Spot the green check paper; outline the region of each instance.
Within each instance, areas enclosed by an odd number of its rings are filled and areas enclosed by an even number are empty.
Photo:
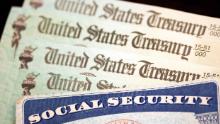
[[[66,18],[70,22],[65,22],[58,18],[61,14],[54,15],[50,12],[37,12],[30,10],[21,9],[17,8],[13,8],[10,15],[5,28],[0,45],[0,52],[2,53],[0,58],[2,62],[0,66],[4,69],[0,70],[2,81],[1,86],[2,92],[0,93],[8,98],[1,99],[1,107],[2,113],[7,112],[11,114],[1,114],[0,119],[6,124],[15,122],[15,100],[24,95],[33,95],[59,93],[65,92],[88,91],[94,91],[121,88],[119,89],[154,88],[164,86],[173,86],[185,84],[195,80],[205,80],[212,79],[219,80],[220,69],[214,67],[205,65],[194,64],[183,59],[178,55],[170,55],[166,53],[157,52],[153,51],[149,52],[140,52],[135,49],[114,43],[111,43],[92,40],[96,33],[88,28],[95,28],[102,26],[103,29],[113,30],[112,34],[116,33],[114,27],[104,21],[93,18],[89,19],[90,23],[88,21],[88,17],[82,16],[71,19]],[[122,35],[112,36],[112,38],[122,42],[131,43],[130,39],[124,39]],[[107,34],[95,38],[101,40],[109,39]],[[117,30],[122,33],[129,30],[123,26]],[[169,60],[166,58],[177,58],[178,61]],[[213,41],[214,47],[218,47],[217,43]],[[137,28],[128,28],[132,32]],[[52,21],[62,24],[52,24]],[[112,22],[115,26],[118,22]],[[208,62],[217,62],[213,60]]]
[[[16,54],[16,50],[19,46],[19,42],[23,35],[35,35],[33,36],[54,40],[54,43],[75,44],[90,46],[95,46],[102,49],[108,48],[114,50],[118,50],[126,52],[133,52],[139,54],[146,55],[144,56],[154,55],[168,59],[212,66],[217,66],[220,64],[220,60],[217,58],[220,48],[219,41],[219,37],[209,36],[209,30],[208,26],[205,27],[207,32],[200,36],[197,36],[186,34],[179,32],[175,32],[153,28],[147,26],[130,24],[109,20],[105,20],[101,18],[89,17],[84,15],[80,15],[65,13],[50,11],[37,11],[25,10],[25,14],[23,10],[14,10],[9,18],[9,22],[5,29],[10,29],[10,31],[4,32],[2,40],[2,46],[8,47],[8,43],[11,42],[11,48],[14,49],[14,54]],[[220,22],[218,19],[208,18],[209,22],[204,22],[204,25],[209,25],[211,25],[210,22],[214,23]],[[147,17],[143,18],[146,20],[153,18],[149,12]],[[12,37],[13,39],[11,41],[7,42],[7,37]],[[34,12],[36,16],[31,16]],[[197,18],[205,18],[199,16]]]
[[[165,8],[139,4],[122,1],[102,0],[88,0],[84,1],[80,0],[25,0],[23,7],[30,9],[36,12],[47,11],[51,12],[51,16],[47,15],[47,18],[44,18],[44,21],[51,25],[64,25],[68,22],[78,21],[81,26],[86,26],[87,33],[91,37],[84,40],[94,42],[93,44],[104,44],[109,47],[114,48],[132,51],[138,53],[145,54],[156,53],[166,57],[170,59],[178,60],[214,66],[220,65],[220,61],[217,57],[219,52],[220,30],[220,19],[188,13]],[[57,21],[52,18],[53,13],[59,14],[62,19],[57,20]],[[68,18],[64,19],[65,14]],[[56,35],[54,36],[58,37],[61,35]],[[43,33],[49,34],[45,32],[45,29]],[[66,20],[70,19],[70,21]]]

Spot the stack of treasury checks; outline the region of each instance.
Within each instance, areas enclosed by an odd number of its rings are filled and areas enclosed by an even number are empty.
[[[0,109],[0,124],[90,124],[94,123],[99,124],[220,124],[219,110],[220,110],[219,96],[220,68],[220,19],[187,13],[160,7],[145,5],[122,1],[112,0],[25,0],[22,8],[12,7],[0,41],[0,86],[1,90]]]

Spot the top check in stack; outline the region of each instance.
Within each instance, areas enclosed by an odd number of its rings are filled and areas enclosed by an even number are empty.
[[[219,124],[218,107],[219,102],[213,102],[214,108],[212,108],[211,102],[211,98],[218,99],[219,95],[218,90],[211,89],[213,85],[207,85],[207,91],[201,90],[192,90],[190,95],[185,91],[187,85],[191,85],[195,82],[210,82],[212,79],[218,89],[220,77],[220,59],[217,57],[220,52],[220,19],[192,14],[164,8],[121,1],[105,0],[25,0],[23,8],[13,7],[9,15],[0,43],[0,59],[1,95],[4,96],[0,100],[1,110],[0,119],[2,124],[23,123],[65,123],[73,121],[73,123],[89,123],[112,124],[121,123],[126,124],[135,123],[143,123],[147,122],[152,123],[171,123],[194,124],[198,123],[211,124]],[[91,104],[81,104],[74,107],[85,111],[75,111],[84,114],[88,114],[86,117],[82,115],[78,115],[68,119],[60,117],[62,121],[55,120],[49,121],[56,115],[65,115],[65,112],[73,110],[65,107],[57,107],[64,104],[66,105],[68,100],[61,94],[66,93],[74,99],[83,100],[95,97],[86,93],[108,92],[107,96],[103,96],[103,99],[113,94],[109,92],[122,92],[122,94],[116,94],[123,96],[124,90],[129,90],[133,95],[141,89],[162,89],[169,87],[166,92],[158,91],[164,95],[156,97],[160,103],[179,103],[180,106],[174,107],[176,119],[167,118],[166,113],[171,113],[172,106],[164,107],[157,106],[154,111],[143,115],[139,113],[134,117],[134,115],[125,115],[130,112],[117,109],[122,116],[129,119],[119,119],[119,121],[108,121],[104,119],[91,119],[90,117],[98,116],[100,118],[108,113],[111,118],[119,117],[109,110],[102,113],[89,113]],[[27,99],[44,99],[49,100],[55,96],[62,99],[58,102],[51,101],[44,103],[36,100],[37,103],[27,107],[25,107]],[[193,105],[197,103],[203,107],[181,108],[181,103],[185,103]],[[190,113],[194,108],[196,112],[205,113],[205,116],[195,116]],[[171,92],[169,90],[176,91],[176,97],[163,97]],[[212,95],[216,93],[217,97],[205,96],[210,90]],[[164,117],[161,120],[155,117],[155,112]],[[32,111],[38,111],[43,114],[29,115]],[[49,111],[54,105],[58,108],[56,112]],[[43,112],[39,109],[46,106],[48,111]],[[182,97],[179,95],[185,93],[189,96]],[[136,100],[126,98],[125,102]],[[96,101],[97,108],[101,107],[99,102]],[[75,122],[74,118],[78,120],[82,119],[82,122]],[[16,99],[18,104],[16,117]],[[18,99],[24,96],[24,100]],[[177,87],[175,90],[170,87]],[[149,102],[151,97],[147,97]],[[134,121],[129,121],[133,117]],[[93,109],[95,105],[93,100]],[[207,109],[203,106],[209,106]],[[132,109],[128,107],[125,110]],[[155,102],[153,98],[151,102]]]

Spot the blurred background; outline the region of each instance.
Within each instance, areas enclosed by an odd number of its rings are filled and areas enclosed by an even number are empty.
[[[133,2],[146,4],[153,5],[170,8],[183,11],[194,13],[198,14],[205,15],[213,17],[217,17],[220,18],[220,5],[218,1],[220,1],[220,0],[134,0],[136,1],[129,0],[125,0],[128,1]],[[11,6],[22,6],[23,0],[0,0],[1,9],[0,14],[0,34],[1,36],[7,17],[10,10]]]

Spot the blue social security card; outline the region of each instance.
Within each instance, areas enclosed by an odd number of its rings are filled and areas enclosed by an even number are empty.
[[[17,124],[88,124],[141,124],[210,124],[219,124],[219,91],[218,84],[214,81],[210,81],[208,82],[202,82],[179,86],[156,89],[151,89],[131,91],[123,91],[96,93],[73,95],[69,95],[34,97],[24,98],[17,101]]]

